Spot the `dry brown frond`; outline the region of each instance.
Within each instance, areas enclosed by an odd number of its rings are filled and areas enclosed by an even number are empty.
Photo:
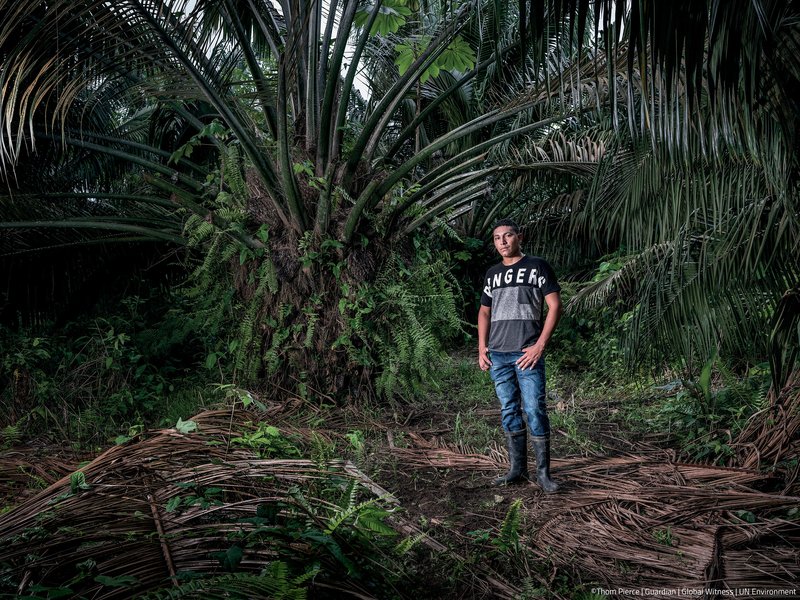
[[[749,468],[758,468],[762,466],[774,467],[781,460],[795,458],[800,454],[800,369],[796,369],[790,375],[786,384],[778,395],[773,388],[769,394],[769,407],[753,416],[747,426],[738,437],[735,445],[739,451],[739,464]]]
[[[672,452],[642,447],[640,453],[553,459],[553,474],[563,484],[560,493],[544,496],[535,484],[508,489],[524,497],[528,521],[534,525],[525,538],[533,553],[558,567],[580,572],[583,579],[592,578],[613,590],[664,590],[679,597],[709,589],[738,589],[738,598],[763,597],[743,590],[800,590],[800,524],[786,519],[790,510],[800,505],[799,497],[760,491],[775,486],[776,477],[750,469],[721,467],[677,462]],[[392,452],[406,467],[462,469],[497,471],[507,459],[499,450],[491,456],[460,454],[457,450],[435,447],[423,438],[411,438],[419,442],[416,448],[392,448]]]
[[[265,413],[238,409],[208,410],[192,418],[200,430],[186,435],[172,429],[146,433],[135,441],[111,448],[80,470],[88,487],[75,486],[69,465],[59,465],[59,479],[0,518],[0,560],[5,576],[19,582],[18,593],[25,594],[33,584],[62,586],[80,572],[79,564],[90,559],[96,565],[90,577],[79,583],[81,596],[96,598],[128,598],[164,587],[183,573],[210,575],[224,573],[215,554],[227,552],[233,541],[258,527],[248,519],[256,516],[260,504],[302,508],[304,502],[322,515],[331,504],[307,491],[317,482],[358,480],[366,496],[377,495],[390,505],[398,502],[389,493],[349,462],[331,461],[323,465],[303,459],[264,459],[230,441],[256,429],[263,420],[280,425],[284,434],[307,438],[311,433],[305,406],[301,417],[297,401],[270,405]],[[480,567],[474,570],[475,588],[487,597],[514,599],[520,591],[500,579],[488,569]],[[239,570],[258,574],[269,562],[285,559],[279,548],[262,545],[244,548]],[[447,548],[395,513],[388,521],[398,531],[415,538],[434,552],[449,552]],[[355,581],[317,577],[313,585],[352,597],[372,597]],[[216,489],[215,501],[169,507],[172,501],[212,488]],[[96,573],[107,577],[134,576],[137,582],[124,588],[94,583]],[[306,541],[297,540],[292,547],[301,556],[311,550]],[[316,435],[326,438],[338,434],[313,430]]]

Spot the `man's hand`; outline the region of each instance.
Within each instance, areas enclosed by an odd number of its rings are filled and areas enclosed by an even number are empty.
[[[485,371],[489,369],[492,365],[491,361],[489,357],[489,352],[488,348],[484,347],[479,349],[478,354],[478,363],[481,370]]]
[[[488,343],[491,317],[491,309],[489,306],[481,305],[478,315],[478,322],[477,326],[478,332],[478,363],[481,370],[485,371],[489,369],[492,365],[489,355]]]
[[[523,348],[523,355],[515,362],[520,369],[524,370],[529,368],[533,368],[541,357],[544,351],[544,345],[538,342],[530,347]]]

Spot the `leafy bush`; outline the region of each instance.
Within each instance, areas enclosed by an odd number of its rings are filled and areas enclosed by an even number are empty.
[[[668,433],[678,441],[681,451],[694,460],[724,464],[734,457],[734,452],[730,444],[737,436],[751,416],[763,407],[770,381],[769,371],[766,365],[753,368],[746,378],[737,377],[722,366],[718,366],[719,382],[712,386],[712,360],[708,363],[697,381],[685,380],[682,389],[649,409],[645,419],[650,430]]]
[[[631,371],[625,357],[620,341],[627,319],[618,317],[613,307],[602,307],[591,310],[570,311],[569,304],[570,300],[576,293],[580,286],[569,282],[562,282],[562,301],[568,307],[554,333],[548,348],[548,361],[553,370],[572,373],[578,372],[591,384],[599,384],[614,383],[631,378]]]
[[[386,269],[375,285],[379,302],[375,332],[377,343],[376,361],[379,369],[376,388],[381,395],[390,396],[397,391],[410,395],[419,394],[423,382],[434,377],[438,364],[442,361],[445,344],[463,330],[458,286],[448,272],[449,256],[442,253],[426,260],[418,257],[409,267],[398,262]]]
[[[192,355],[201,345],[181,335],[175,337],[176,321],[181,321],[181,306],[177,303],[165,309],[169,296],[146,299],[135,296],[124,299],[115,312],[108,311],[104,316],[86,316],[58,328],[51,323],[35,334],[31,329],[11,329],[0,325],[0,347],[7,349],[0,358],[0,426],[13,426],[30,434],[54,434],[78,444],[105,442],[120,430],[143,424],[158,424],[165,416],[173,423],[170,397],[175,395],[182,412],[195,409],[200,400],[194,389],[204,385],[191,368]]]

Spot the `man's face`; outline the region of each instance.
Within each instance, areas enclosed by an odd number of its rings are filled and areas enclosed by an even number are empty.
[[[520,246],[522,238],[521,234],[515,233],[512,227],[508,226],[498,226],[493,233],[493,239],[495,247],[498,252],[503,258],[510,257],[514,257],[520,255]]]

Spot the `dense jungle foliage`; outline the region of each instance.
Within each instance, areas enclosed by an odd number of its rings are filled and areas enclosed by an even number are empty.
[[[0,449],[38,438],[92,451],[134,439],[150,427],[174,426],[204,408],[224,403],[263,408],[270,402],[296,397],[314,407],[408,407],[455,383],[448,354],[473,350],[480,277],[496,257],[488,237],[495,219],[511,216],[524,226],[526,251],[549,259],[563,283],[567,312],[550,347],[549,376],[561,395],[636,394],[655,383],[667,400],[623,417],[626,426],[664,432],[684,456],[726,465],[736,461],[733,439],[791,378],[800,345],[800,240],[797,137],[800,130],[800,13],[794,3],[780,0],[676,2],[448,0],[118,0],[0,0],[0,274]],[[300,598],[316,572],[363,574],[363,581],[391,581],[371,594],[395,594],[416,571],[407,564],[388,577],[352,560],[374,542],[390,556],[394,536],[383,523],[388,514],[338,482],[316,490],[319,506],[293,498],[279,508],[286,526],[327,558],[296,569],[288,552],[267,568],[282,587],[259,592]],[[275,447],[274,457],[310,456],[312,449],[268,431],[248,448]],[[492,548],[517,552],[513,506]],[[577,421],[560,422],[578,452],[592,446]],[[335,548],[319,537],[345,521],[354,525]],[[220,493],[194,489],[189,502],[212,504]],[[228,592],[260,583],[215,579]],[[201,579],[185,588],[190,596],[210,593]],[[313,446],[320,462],[342,450]],[[234,552],[220,561],[233,572],[242,557]],[[357,455],[364,443],[353,431],[348,451]],[[491,434],[472,432],[471,446]],[[257,517],[275,521],[269,505]]]

